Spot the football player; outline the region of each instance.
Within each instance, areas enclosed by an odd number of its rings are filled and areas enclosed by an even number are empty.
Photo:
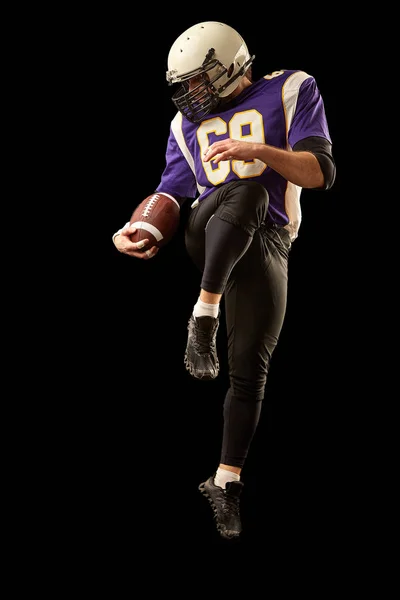
[[[335,181],[336,169],[323,99],[313,76],[301,70],[276,70],[253,82],[251,68],[254,58],[240,34],[226,23],[203,22],[190,27],[177,38],[170,49],[166,77],[169,84],[179,86],[171,98],[177,110],[171,124],[166,150],[166,164],[156,191],[169,194],[181,204],[190,199],[192,207],[185,230],[185,242],[188,253],[202,273],[199,294],[188,323],[188,336],[184,362],[191,375],[200,380],[214,380],[219,372],[216,340],[221,312],[220,303],[224,299],[230,384],[224,400],[224,420],[219,461],[214,473],[198,487],[209,498],[214,510],[218,531],[226,539],[236,539],[242,531],[239,504],[243,488],[241,474],[259,419],[272,355],[278,342],[286,311],[288,279],[288,262],[291,246],[298,236],[301,223],[300,195],[303,188],[322,191],[330,189]],[[156,255],[157,247],[142,249],[146,242],[132,243],[128,236],[135,230],[128,224],[112,236],[118,251],[140,258],[150,259]]]

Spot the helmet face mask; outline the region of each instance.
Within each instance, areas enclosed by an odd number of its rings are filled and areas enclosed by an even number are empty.
[[[180,87],[172,97],[172,100],[178,110],[190,121],[195,123],[199,122],[217,107],[220,101],[220,92],[222,86],[218,86],[218,82],[225,74],[227,70],[219,61],[214,59],[193,72],[183,74],[180,79],[182,83]],[[190,80],[196,80],[196,84],[190,89]]]
[[[172,100],[178,110],[190,121],[194,123],[199,122],[215,109],[220,101],[220,99],[215,89],[210,83],[206,76],[202,75],[202,81],[190,91],[188,81],[184,82],[172,97]]]
[[[216,108],[222,98],[229,96],[237,86],[254,60],[254,56],[250,57],[246,45],[240,35],[230,27],[221,23],[213,22],[206,22],[194,26],[185,31],[175,42],[171,48],[168,59],[168,70],[166,76],[169,85],[181,83],[179,90],[173,95],[172,99],[177,109],[190,121],[196,123],[201,121]]]

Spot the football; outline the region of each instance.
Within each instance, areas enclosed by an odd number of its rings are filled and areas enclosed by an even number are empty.
[[[137,206],[133,212],[130,220],[130,224],[136,227],[137,231],[130,236],[133,242],[138,242],[143,239],[149,239],[149,242],[144,249],[149,249],[153,246],[162,247],[171,240],[178,228],[180,216],[180,207],[177,201],[173,197],[168,194],[155,192],[146,198]]]

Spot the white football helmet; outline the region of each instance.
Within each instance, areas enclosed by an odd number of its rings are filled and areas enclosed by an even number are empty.
[[[255,58],[249,54],[246,44],[238,32],[226,24],[218,22],[202,22],[189,28],[180,35],[173,44],[168,54],[168,69],[166,77],[169,84],[182,83],[180,89],[173,95],[172,99],[176,107],[189,120],[195,123],[199,122],[215,108],[221,99],[231,94],[236,88]],[[189,92],[189,82],[191,78],[196,78],[196,86]]]

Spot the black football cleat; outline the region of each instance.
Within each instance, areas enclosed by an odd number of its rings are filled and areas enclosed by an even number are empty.
[[[218,486],[214,485],[214,475],[207,480],[199,485],[199,489],[204,496],[206,496],[211,505],[219,534],[225,539],[231,540],[238,539],[242,529],[239,507],[239,502],[243,487],[243,483],[239,481],[228,482],[225,489]]]
[[[209,316],[195,317],[191,315],[188,325],[188,337],[184,361],[186,368],[194,378],[205,380],[211,380],[217,378],[219,371],[219,362],[216,349],[216,336],[219,324],[219,318],[214,318]]]

